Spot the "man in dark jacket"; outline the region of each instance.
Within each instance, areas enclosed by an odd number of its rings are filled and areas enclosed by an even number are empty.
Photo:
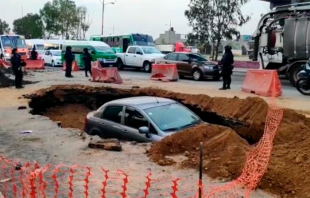
[[[72,64],[74,60],[74,56],[71,51],[72,48],[69,45],[68,47],[67,45],[66,50],[64,57],[66,66],[66,70],[65,75],[66,77],[70,78],[74,77],[71,75],[72,69]]]
[[[22,62],[21,57],[17,52],[17,50],[15,47],[12,51],[11,63],[13,72],[14,72],[15,78],[15,87],[18,89],[23,88],[22,83],[23,75],[22,66],[24,66],[26,65]]]
[[[31,60],[37,60],[38,54],[35,49],[35,48],[34,46],[31,52]]]
[[[226,47],[225,45],[225,52],[220,62],[220,65],[222,65],[222,71],[223,83],[223,87],[219,89],[222,90],[230,89],[231,79],[231,77],[233,69],[234,57],[231,50],[232,49],[231,46],[227,45]]]
[[[87,73],[88,73],[89,71],[90,75],[92,75],[91,70],[91,65],[92,57],[87,48],[84,48],[83,61],[84,61],[85,71],[85,76],[88,77]]]

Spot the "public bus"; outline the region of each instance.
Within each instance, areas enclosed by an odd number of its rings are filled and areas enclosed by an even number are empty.
[[[24,37],[20,35],[10,34],[6,34],[8,35],[0,35],[0,58],[5,60],[6,61],[10,61],[12,54],[12,50],[15,48],[17,48],[17,54],[18,52],[21,56],[21,59],[25,61],[27,58],[28,51]]]
[[[97,35],[91,36],[90,39],[92,41],[99,41],[103,42],[107,44],[117,53],[123,53],[127,51],[128,46],[134,45],[145,46],[154,46],[154,41],[152,36],[151,35],[135,33],[130,33],[132,34],[112,35],[107,36]]]
[[[60,50],[62,49],[62,45],[64,41],[62,40],[54,40],[36,39],[27,39],[26,42],[29,53],[28,54],[28,59],[33,48],[38,52],[39,56],[42,56],[45,50]]]

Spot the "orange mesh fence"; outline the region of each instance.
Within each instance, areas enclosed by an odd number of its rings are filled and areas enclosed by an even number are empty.
[[[44,62],[43,60],[27,60],[26,63],[27,65],[25,67],[26,70],[41,70],[45,69]]]
[[[269,97],[273,94],[276,96],[281,96],[282,94],[282,90],[280,81],[276,70],[248,70],[242,86],[242,91],[249,93],[253,93],[259,95]]]
[[[176,65],[174,64],[154,64],[152,65],[151,80],[159,80],[167,82],[172,81],[176,81],[180,78],[179,77]]]
[[[72,64],[72,71],[79,71],[79,68],[76,61],[73,61]],[[65,71],[66,69],[66,63],[64,60],[62,70]]]
[[[119,74],[118,69],[114,67],[110,67],[106,68],[101,67],[100,62],[98,61],[94,62],[92,62],[92,68],[91,66],[92,76],[92,82],[98,82],[111,83],[120,84],[124,82]]]

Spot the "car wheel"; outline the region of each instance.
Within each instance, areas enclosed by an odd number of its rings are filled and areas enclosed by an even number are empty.
[[[150,74],[151,70],[151,63],[149,61],[145,61],[143,64],[143,67],[145,72],[149,72]]]
[[[203,74],[202,74],[201,70],[197,69],[195,69],[194,71],[193,69],[192,76],[195,81],[198,81],[202,79]]]
[[[116,65],[117,69],[119,70],[123,70],[124,69],[124,65],[121,59],[118,59]]]
[[[52,62],[52,67],[55,67],[55,63],[53,59]]]

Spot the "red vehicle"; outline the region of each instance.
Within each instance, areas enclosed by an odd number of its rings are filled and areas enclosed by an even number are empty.
[[[167,54],[173,52],[190,52],[190,50],[185,48],[185,45],[181,42],[177,42],[173,45],[156,45],[155,47],[164,54]]]

